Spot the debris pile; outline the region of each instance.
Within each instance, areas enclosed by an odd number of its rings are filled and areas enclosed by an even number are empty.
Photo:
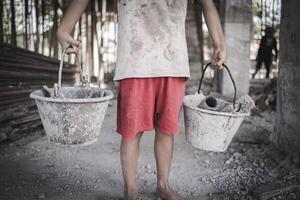
[[[273,79],[269,80],[270,79],[266,80],[256,80],[251,82],[251,85],[249,93],[255,102],[257,109],[261,112],[266,110],[269,108],[274,111],[276,110],[276,105],[277,85],[277,79]]]

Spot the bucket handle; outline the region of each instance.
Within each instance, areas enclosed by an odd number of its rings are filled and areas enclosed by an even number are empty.
[[[236,100],[236,85],[233,78],[231,73],[228,67],[223,63],[222,66],[226,69],[233,84],[234,88],[233,106],[233,108],[235,108]],[[209,62],[208,65],[207,63],[203,71],[199,84],[198,91],[197,91],[199,95],[200,93],[200,91],[204,75],[206,70],[212,63],[213,62]],[[240,104],[239,107],[241,106]]]
[[[79,58],[77,53],[75,53],[75,58],[77,65],[80,65],[80,77],[81,85],[84,86],[89,85],[89,82],[85,76],[83,76],[83,67],[82,63],[79,63]],[[66,50],[67,52],[68,46],[62,53],[61,57],[59,70],[58,75],[58,89],[61,89],[62,70],[64,62],[64,57],[66,54]]]

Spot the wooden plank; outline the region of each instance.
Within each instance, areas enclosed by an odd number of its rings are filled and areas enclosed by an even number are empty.
[[[58,73],[59,69],[59,66],[43,65],[38,65],[26,63],[22,63],[21,61],[14,62],[8,59],[1,59],[0,66],[0,68],[9,71],[21,71],[18,69],[28,70],[32,70],[33,72],[38,71],[45,71],[45,73],[50,73],[48,72],[54,73]],[[73,73],[71,74],[76,73],[80,71],[73,69],[75,68],[63,68],[63,73],[69,73],[67,74]]]
[[[45,73],[23,72],[16,72],[5,70],[1,70],[0,68],[0,78],[10,78],[27,79],[35,79],[42,80],[53,79],[57,79],[57,75],[56,74],[54,75]],[[64,78],[67,79],[71,80],[75,77],[72,75],[64,75]]]
[[[1,52],[9,51],[15,53],[13,54],[23,55],[25,57],[41,60],[46,62],[55,64],[59,64],[59,60],[48,56],[43,55],[30,51],[29,50],[14,46],[8,44],[0,43],[0,48]]]

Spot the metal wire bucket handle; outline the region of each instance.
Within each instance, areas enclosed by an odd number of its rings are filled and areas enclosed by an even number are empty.
[[[80,77],[81,85],[84,86],[89,85],[89,83],[85,76],[83,76],[83,67],[82,63],[79,63],[79,58],[77,53],[75,53],[75,58],[77,65],[80,65]],[[61,56],[60,67],[59,66],[58,79],[58,89],[62,88],[61,87],[62,70],[63,68],[64,57],[66,54],[66,52],[68,48],[66,48],[63,52]]]
[[[227,71],[233,84],[234,88],[233,106],[234,110],[235,109],[236,99],[236,85],[229,69],[225,64],[222,64],[222,65]],[[203,71],[199,84],[198,91],[197,91],[199,95],[201,87],[204,75],[206,70],[212,63],[213,62],[209,62],[208,65],[207,63]]]

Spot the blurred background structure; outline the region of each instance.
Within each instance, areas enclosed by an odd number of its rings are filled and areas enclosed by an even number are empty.
[[[52,1],[36,0],[2,0],[0,7],[1,12],[0,21],[0,43],[29,50],[33,52],[54,58],[60,58],[61,48],[57,40],[56,32],[60,21],[70,1],[71,0],[56,0]],[[118,0],[92,0],[76,26],[73,33],[74,37],[82,42],[82,61],[85,66],[89,66],[91,75],[97,77],[98,81],[103,83],[112,80],[113,72],[115,67],[116,55],[117,28],[118,30],[117,16]],[[264,35],[264,31],[267,26],[274,27],[276,39],[278,40],[279,32],[280,12],[281,0],[262,0],[230,2],[220,0],[216,2],[221,16],[225,33],[227,27],[232,32],[232,26],[238,26],[243,23],[249,29],[244,31],[250,43],[251,47],[245,47],[250,53],[250,59],[255,60],[260,38]],[[206,25],[201,13],[201,7],[198,3],[194,5],[190,3],[189,6],[187,20],[187,39],[189,48],[190,62],[193,63],[198,62],[202,63],[210,59],[211,47],[211,43]],[[275,76],[277,71],[275,69],[271,76]],[[69,58],[71,62],[74,63],[74,59]],[[227,41],[232,41],[228,37]],[[249,72],[253,74],[253,69]],[[258,77],[262,77],[260,73]]]
[[[239,134],[235,139],[241,144],[239,149],[244,149],[243,144],[251,144],[258,145],[252,150],[261,149],[266,153],[275,146],[278,152],[274,155],[285,155],[277,160],[273,158],[273,164],[287,171],[292,169],[291,165],[299,167],[300,151],[300,97],[300,2],[295,0],[214,0],[221,19],[227,45],[228,57],[226,63],[229,67],[236,82],[239,95],[248,94],[254,99],[257,106],[252,115],[245,123],[246,131]],[[57,78],[58,65],[62,50],[57,40],[56,32],[60,21],[71,0],[1,0],[0,7],[0,146],[9,145],[28,136],[44,135],[43,128],[34,102],[28,98],[29,93],[46,85],[52,87]],[[89,69],[90,79],[94,86],[104,88],[109,88],[117,94],[118,83],[113,81],[116,60],[117,42],[118,26],[118,0],[90,0],[89,5],[77,24],[73,32],[74,38],[81,41],[82,47],[80,55],[83,65]],[[201,10],[201,6],[196,0],[194,5],[189,0],[186,24],[186,34],[192,80],[187,83],[186,94],[195,93],[203,67],[209,61],[212,50],[212,43]],[[233,95],[233,88],[227,74],[222,71],[209,70],[205,77],[205,85],[204,90],[229,98]],[[271,68],[269,78],[265,78],[267,73],[265,63],[255,76],[257,57],[267,29],[271,29],[279,54],[277,60],[276,51],[272,46],[270,56]],[[274,198],[280,192],[287,191],[288,182],[293,180],[294,187],[289,187],[290,191],[298,191],[296,198],[290,195],[281,199],[299,199],[300,168],[297,173],[292,174],[293,178],[280,179],[280,184],[275,187],[271,186],[258,194],[260,199]],[[75,63],[75,56],[70,56],[65,59],[66,64],[63,70],[63,84],[70,85],[78,83],[79,77],[79,70]],[[251,190],[275,179],[266,179],[249,186]],[[230,199],[241,199],[242,193],[233,198],[231,194]],[[254,196],[248,189],[244,196]],[[260,124],[260,129],[256,129],[259,123],[266,122],[266,124]],[[224,199],[216,194],[215,199]],[[232,155],[237,148],[232,147]]]

